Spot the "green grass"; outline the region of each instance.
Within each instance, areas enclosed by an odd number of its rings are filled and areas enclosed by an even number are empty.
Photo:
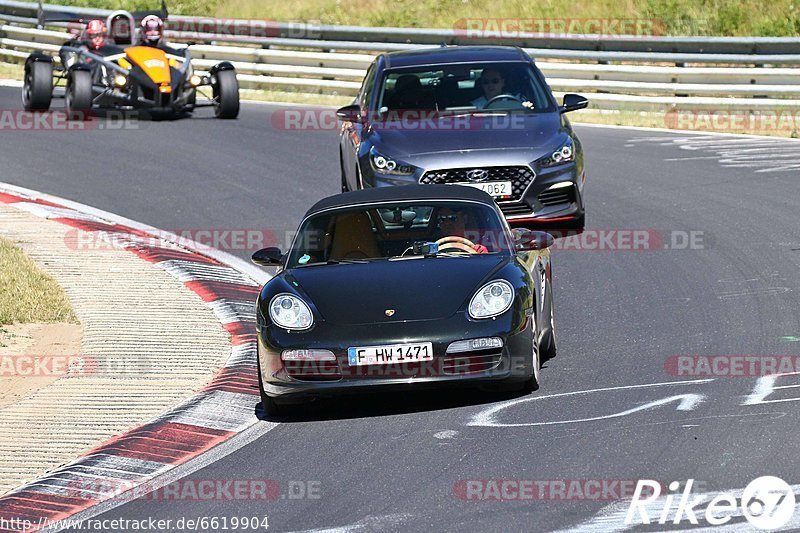
[[[0,239],[0,325],[17,323],[50,322],[61,322],[78,323],[66,294],[54,280],[39,269],[22,251],[7,240]]]
[[[23,66],[18,64],[6,63],[0,62],[0,79],[5,79],[22,80],[23,78],[24,70]]]
[[[674,35],[759,36],[795,36],[800,34],[800,0],[634,0],[574,0],[566,3],[562,0],[325,0],[303,0],[292,2],[280,0],[177,0],[166,2],[171,13],[236,18],[250,18],[286,21],[318,21],[322,23],[377,26],[453,28],[457,21],[468,18],[549,19],[601,19],[624,20],[638,19],[657,20],[663,34]],[[158,0],[50,0],[54,3],[120,9],[158,8]]]
[[[241,89],[240,95],[241,99],[246,100],[300,104],[337,106],[341,107],[350,104],[353,100],[353,96],[343,96],[319,94],[280,91],[270,90],[259,90]]]

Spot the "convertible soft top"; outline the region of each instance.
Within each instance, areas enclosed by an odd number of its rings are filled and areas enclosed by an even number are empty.
[[[320,211],[333,208],[387,201],[449,200],[465,200],[481,202],[491,206],[495,205],[493,198],[488,194],[476,188],[463,186],[443,185],[407,185],[409,186],[385,187],[375,187],[339,194],[322,199],[312,206],[306,213],[306,217]]]

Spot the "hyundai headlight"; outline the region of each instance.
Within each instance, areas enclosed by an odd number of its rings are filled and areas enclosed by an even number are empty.
[[[313,316],[308,305],[299,298],[291,294],[285,293],[281,293],[272,298],[269,305],[269,314],[272,321],[279,327],[291,330],[304,330],[310,328],[313,324]]]
[[[560,146],[549,155],[539,161],[542,167],[550,167],[574,161],[575,159],[575,152],[572,139],[570,137],[565,143]]]
[[[373,147],[370,151],[369,161],[373,171],[380,174],[397,175],[401,175],[406,176],[414,174],[416,168],[413,166],[384,155],[379,152]]]
[[[514,297],[514,290],[510,283],[504,280],[497,280],[489,283],[480,288],[473,297],[470,302],[468,310],[470,316],[474,319],[482,319],[497,316],[505,312],[511,307]]]

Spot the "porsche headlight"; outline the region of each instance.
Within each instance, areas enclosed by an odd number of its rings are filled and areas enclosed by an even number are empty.
[[[549,167],[565,163],[571,162],[575,160],[575,152],[572,139],[570,137],[567,141],[555,150],[548,156],[540,160],[540,165],[543,167]]]
[[[510,283],[504,280],[495,280],[485,285],[478,290],[471,300],[468,309],[469,314],[472,318],[477,319],[489,318],[500,315],[509,309],[513,302],[514,296],[514,290]]]
[[[373,147],[370,151],[369,161],[373,171],[381,174],[398,175],[402,175],[406,176],[411,175],[416,171],[415,167],[382,154]]]
[[[273,297],[269,305],[269,314],[272,321],[279,327],[291,330],[304,330],[310,328],[313,324],[313,316],[308,305],[299,298],[291,294],[283,293]]]

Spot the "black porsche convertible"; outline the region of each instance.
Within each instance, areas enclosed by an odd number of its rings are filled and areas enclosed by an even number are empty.
[[[555,353],[549,234],[518,228],[512,231],[492,197],[481,190],[460,186],[434,185],[367,189],[333,196],[319,201],[305,215],[288,253],[269,247],[253,254],[252,261],[263,266],[278,266],[278,273],[261,290],[257,302],[258,359],[260,389],[265,412],[278,415],[291,405],[314,397],[361,391],[366,387],[411,388],[495,382],[502,387],[531,391],[538,388],[540,364]]]

